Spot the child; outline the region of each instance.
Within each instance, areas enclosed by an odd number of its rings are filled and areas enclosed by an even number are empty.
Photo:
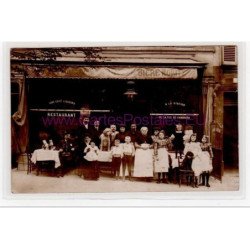
[[[189,125],[186,125],[185,127],[183,141],[184,141],[184,145],[190,141],[190,139],[191,135],[195,132],[193,132],[193,127]]]
[[[119,178],[120,170],[120,167],[123,155],[123,150],[121,144],[120,146],[120,141],[121,140],[117,139],[114,141],[114,145],[111,150],[112,158],[112,166],[114,171],[114,175],[118,181]]]
[[[194,156],[192,162],[192,170],[194,171],[195,179],[195,187],[198,188],[198,179],[203,170],[202,171],[201,153],[201,149],[200,144],[201,143],[197,142],[197,136],[195,132],[194,134],[192,134],[190,138],[190,142],[189,142],[185,144],[184,152],[185,156],[188,152],[192,152]]]
[[[103,132],[100,136],[100,150],[103,151],[110,151],[111,143],[110,138],[111,130],[109,128],[105,128]]]
[[[153,130],[153,135],[151,137],[154,143],[159,137],[159,135],[160,129],[157,127],[155,127]]]
[[[208,138],[208,136],[204,135],[203,135],[201,144],[200,145],[202,151],[201,155],[201,159],[203,171],[201,175],[202,179],[202,183],[199,185],[210,187],[209,182],[209,180],[210,174],[213,168],[212,165],[212,161],[213,155],[211,143],[209,143]]]
[[[89,145],[84,149],[84,153],[85,153],[87,154],[83,157],[88,161],[97,161],[98,157],[98,154],[99,150],[97,146],[96,146],[94,141],[91,141]]]
[[[175,131],[171,136],[171,138],[173,141],[175,152],[176,158],[177,160],[177,156],[179,152],[180,158],[181,159],[182,159],[183,151],[184,147],[183,140],[184,135],[183,128],[181,124],[177,124],[176,126],[176,130]]]
[[[125,139],[125,143],[123,145],[123,151],[122,166],[123,182],[125,179],[125,172],[127,167],[129,175],[129,179],[131,182],[132,173],[132,169],[133,161],[135,153],[135,148],[132,142],[131,143],[131,138],[130,136],[126,136]]]
[[[100,136],[100,150],[98,154],[98,161],[101,162],[110,162],[112,161],[111,148],[111,138],[110,140],[111,129],[109,128],[105,128],[103,132]]]
[[[125,138],[127,133],[124,131],[126,131],[126,127],[125,124],[121,124],[120,126],[120,130],[118,135],[117,133],[116,139],[119,139],[120,141],[120,143],[124,143],[125,142]]]
[[[86,179],[97,180],[99,177],[99,172],[97,164],[99,150],[94,141],[91,141],[89,145],[87,145],[83,152],[87,154],[83,157],[88,161],[88,163],[84,172],[84,178]]]
[[[158,173],[158,178],[157,183],[163,182],[164,183],[168,183],[167,179],[166,177],[169,170],[170,162],[170,157],[168,153],[168,144],[172,143],[171,142],[171,140],[165,138],[165,132],[160,130],[158,139],[155,140],[154,145],[154,172],[157,173]],[[162,174],[162,178],[161,180],[161,176]]]

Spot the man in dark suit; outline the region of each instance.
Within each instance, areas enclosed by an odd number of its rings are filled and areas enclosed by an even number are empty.
[[[140,134],[138,130],[137,132],[137,125],[134,123],[132,123],[130,129],[126,134],[131,137],[131,142],[134,143],[135,143],[136,140],[139,134]]]
[[[103,130],[102,130],[100,126],[100,122],[99,120],[95,120],[94,123],[94,125],[92,129],[90,137],[91,135],[92,139],[95,143],[98,148],[100,144],[100,135],[101,135]]]
[[[64,138],[60,141],[59,145],[60,157],[61,165],[62,163],[61,176],[62,176],[68,171],[70,170],[70,167],[74,167],[76,162],[75,161],[75,156],[76,148],[69,132],[66,131],[64,135]]]
[[[89,116],[82,116],[84,117],[80,118],[80,125],[77,129],[76,132],[77,140],[76,138],[77,144],[77,150],[76,154],[78,159],[78,165],[81,161],[83,156],[84,143],[84,139],[87,135],[88,136],[92,139],[91,136],[92,132],[92,128],[89,121],[90,121]]]
[[[78,138],[84,139],[82,138],[84,138],[86,134],[90,135],[92,130],[91,125],[89,123],[90,119],[89,121],[89,117],[83,117],[80,123],[80,127],[78,129]]]

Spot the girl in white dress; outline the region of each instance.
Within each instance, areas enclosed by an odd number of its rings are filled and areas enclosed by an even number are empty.
[[[168,151],[168,147],[171,143],[171,140],[166,138],[165,137],[165,132],[160,130],[158,139],[155,140],[154,145],[154,172],[158,174],[158,178],[157,183],[163,182],[164,183],[168,183],[167,180],[167,174],[169,170],[170,162]],[[161,178],[162,175],[162,180]]]
[[[197,142],[197,134],[196,133],[192,134],[190,138],[190,142],[185,143],[184,154],[185,156],[187,153],[188,152],[192,152],[194,156],[193,155],[192,166],[191,165],[193,172],[194,170],[195,180],[195,187],[199,188],[198,187],[198,180],[200,175],[203,171],[202,166],[201,156],[202,152],[201,147],[199,142]]]
[[[202,167],[203,171],[201,175],[202,179],[202,183],[199,185],[210,187],[209,183],[209,179],[211,171],[213,170],[212,161],[213,156],[212,147],[211,143],[209,143],[208,136],[204,135],[203,134],[201,145],[200,143],[201,149],[202,150],[201,157]]]

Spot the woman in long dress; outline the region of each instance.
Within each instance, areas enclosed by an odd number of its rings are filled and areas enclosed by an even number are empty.
[[[148,128],[146,127],[142,127],[140,131],[140,133],[136,139],[135,146],[136,150],[135,154],[134,173],[134,177],[142,177],[146,178],[147,181],[150,181],[153,176],[153,149],[152,151],[153,146],[152,143],[153,143],[152,139],[148,134]]]
[[[201,154],[201,163],[202,169],[203,171],[201,175],[202,179],[202,183],[199,185],[210,187],[209,180],[210,174],[213,169],[212,162],[213,155],[211,143],[209,143],[208,136],[204,135],[203,134],[202,140],[200,146],[202,151]]]
[[[166,138],[165,137],[165,132],[160,130],[158,139],[155,140],[154,145],[154,172],[158,174],[158,178],[157,183],[161,183],[160,182],[164,183],[168,183],[167,178],[167,174],[169,170],[170,162],[168,151],[169,144],[170,146],[171,144],[171,140]],[[162,175],[162,180],[161,178]]]
[[[191,167],[194,172],[195,178],[195,187],[198,187],[198,180],[200,175],[203,171],[202,166],[201,155],[202,151],[201,150],[200,144],[201,143],[197,142],[197,136],[196,133],[192,134],[190,138],[190,142],[185,143],[184,154],[185,156],[188,152],[192,152],[193,154],[193,158]]]

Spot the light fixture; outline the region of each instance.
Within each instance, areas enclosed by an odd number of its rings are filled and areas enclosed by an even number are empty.
[[[128,99],[133,100],[136,95],[137,95],[139,94],[135,91],[134,87],[135,83],[134,81],[128,81],[127,83],[128,87],[126,91],[125,91],[123,95],[127,96]]]

